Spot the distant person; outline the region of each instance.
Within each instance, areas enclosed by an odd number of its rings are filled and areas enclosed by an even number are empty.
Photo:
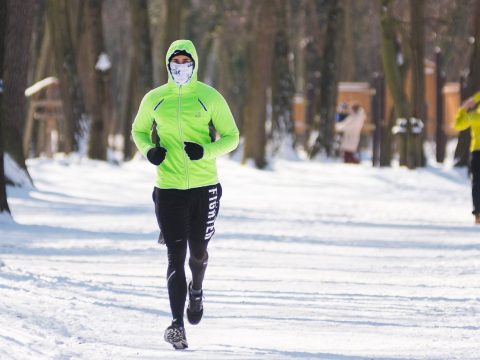
[[[480,102],[480,92],[477,92],[474,96],[469,98],[463,102],[458,112],[457,111],[454,128],[458,131],[462,131],[470,128],[471,136],[471,142],[470,146],[471,156],[472,195],[473,203],[473,209],[472,213],[475,217],[475,223],[480,225],[480,108],[478,105]]]
[[[336,123],[341,122],[349,115],[349,106],[347,102],[341,102],[337,107],[337,109],[335,115],[335,121]],[[341,156],[340,155],[340,146],[342,139],[342,134],[338,132],[335,134],[334,143],[334,155],[337,157]]]
[[[347,102],[342,102],[338,105],[336,115],[336,122],[342,122],[349,114],[349,106]]]
[[[184,324],[184,311],[187,293],[189,300],[186,312],[188,321],[194,325],[199,323],[203,314],[203,294],[202,285],[208,261],[207,247],[215,231],[214,223],[218,214],[222,189],[217,177],[216,158],[236,149],[239,141],[239,132],[229,107],[220,92],[196,79],[199,63],[196,49],[190,40],[177,40],[170,45],[166,55],[168,83],[152,90],[144,96],[132,127],[132,135],[135,143],[139,150],[158,169],[153,195],[156,216],[168,253],[167,283],[170,306],[173,320],[164,332],[164,339],[176,349],[184,349],[188,347]],[[187,246],[189,250],[189,266],[191,270],[192,278],[187,287],[185,268]],[[152,122],[156,120],[159,145],[152,143],[151,136]],[[216,141],[215,132],[221,137]],[[210,130],[212,124],[215,131]]]
[[[360,139],[361,132],[366,116],[364,111],[358,102],[351,105],[351,112],[343,121],[335,123],[335,130],[342,133],[342,137],[340,145],[340,149],[343,154],[344,162],[346,163],[357,164],[360,162],[358,156],[356,155]]]

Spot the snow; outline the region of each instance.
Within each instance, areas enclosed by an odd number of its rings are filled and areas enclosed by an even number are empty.
[[[59,82],[57,78],[55,77],[48,77],[46,78],[41,80],[29,87],[25,90],[25,97],[29,97],[37,93],[47,87],[54,84],[58,84]]]
[[[15,184],[15,185],[27,188],[31,188],[32,184],[30,179],[28,175],[17,163],[8,153],[4,153],[4,165],[5,177]]]
[[[470,187],[465,171],[430,167],[415,172],[400,168],[376,169],[366,164],[354,166],[332,162],[276,161],[268,171],[260,171],[226,159],[218,160],[224,191],[216,233],[209,247],[210,261],[204,285],[205,315],[199,326],[186,326],[189,350],[175,351],[161,338],[170,318],[165,282],[166,249],[156,243],[158,233],[151,198],[154,170],[146,161],[139,159],[120,165],[66,158],[53,160],[37,159],[28,162],[36,189],[7,188],[14,221],[1,222],[0,257],[4,264],[0,269],[0,359],[265,359],[269,360],[306,359],[352,360],[371,359],[479,359],[480,311],[480,227],[475,227],[470,212]]]
[[[102,52],[99,56],[97,62],[95,66],[95,69],[100,71],[103,72],[107,71],[111,68],[111,64],[110,60],[108,56],[105,52]]]

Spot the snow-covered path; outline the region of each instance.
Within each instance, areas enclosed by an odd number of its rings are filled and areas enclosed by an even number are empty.
[[[88,161],[78,164],[61,161],[34,160],[29,163],[36,190],[9,189],[10,203],[17,223],[0,220],[0,258],[5,264],[0,269],[0,359],[265,359],[269,360],[302,359],[360,360],[367,359],[480,359],[480,228],[472,225],[468,179],[462,172],[429,169],[412,172],[404,169],[374,169],[366,166],[277,161],[272,171],[258,171],[222,158],[219,163],[224,192],[216,234],[210,245],[210,261],[205,284],[205,315],[200,326],[186,326],[190,348],[182,352],[172,350],[161,338],[170,318],[164,275],[166,267],[165,248],[156,244],[157,230],[151,199],[153,171],[146,161],[136,161],[120,166]]]

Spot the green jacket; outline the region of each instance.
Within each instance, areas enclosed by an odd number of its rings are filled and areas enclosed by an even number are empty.
[[[195,48],[192,42],[188,40],[178,40],[173,42],[167,52],[166,57],[167,66],[170,55],[177,50],[184,50],[192,55],[195,65],[191,79],[187,84],[180,86],[175,83],[168,69],[168,83],[152,90],[145,95],[141,103],[132,127],[132,137],[139,151],[145,156],[150,149],[155,147],[151,139],[151,131],[153,120],[157,122],[157,130],[160,140],[160,146],[167,149],[166,159],[157,167],[156,187],[166,189],[187,189],[217,184],[218,180],[215,159],[235,149],[239,141],[239,132],[227,103],[220,93],[213,88],[197,80],[198,58]],[[204,149],[204,155],[202,159],[194,161],[190,160],[184,150],[184,141],[189,141],[202,145]],[[215,140],[215,132],[219,135],[219,139]]]
[[[480,151],[480,106],[478,106],[476,110],[467,112],[466,110],[462,108],[457,112],[455,120],[454,128],[458,131],[462,131],[470,128],[471,136],[470,151]],[[480,93],[476,93],[474,96],[474,100],[478,103],[480,102]]]

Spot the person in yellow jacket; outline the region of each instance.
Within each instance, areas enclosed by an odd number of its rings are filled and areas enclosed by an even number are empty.
[[[472,191],[473,207],[474,208],[472,212],[475,217],[475,223],[480,225],[480,106],[478,106],[480,102],[480,92],[477,92],[474,96],[469,98],[463,102],[456,116],[454,128],[458,131],[462,131],[470,128],[471,136],[471,143],[470,145],[471,157]]]
[[[199,60],[195,47],[190,40],[176,40],[170,46],[166,55],[168,82],[150,91],[144,96],[132,127],[132,137],[138,149],[156,168],[157,175],[153,195],[156,216],[168,254],[167,283],[170,305],[173,321],[164,332],[164,339],[176,349],[184,349],[188,347],[183,318],[183,313],[188,292],[187,320],[191,325],[199,324],[203,314],[203,293],[202,286],[208,262],[207,247],[215,232],[214,224],[219,211],[222,190],[217,174],[216,158],[235,150],[239,142],[239,132],[227,102],[218,91],[197,79]],[[188,248],[189,254],[189,264],[192,280],[186,284],[185,263]],[[152,123],[156,121],[159,144],[153,144],[151,137]]]

